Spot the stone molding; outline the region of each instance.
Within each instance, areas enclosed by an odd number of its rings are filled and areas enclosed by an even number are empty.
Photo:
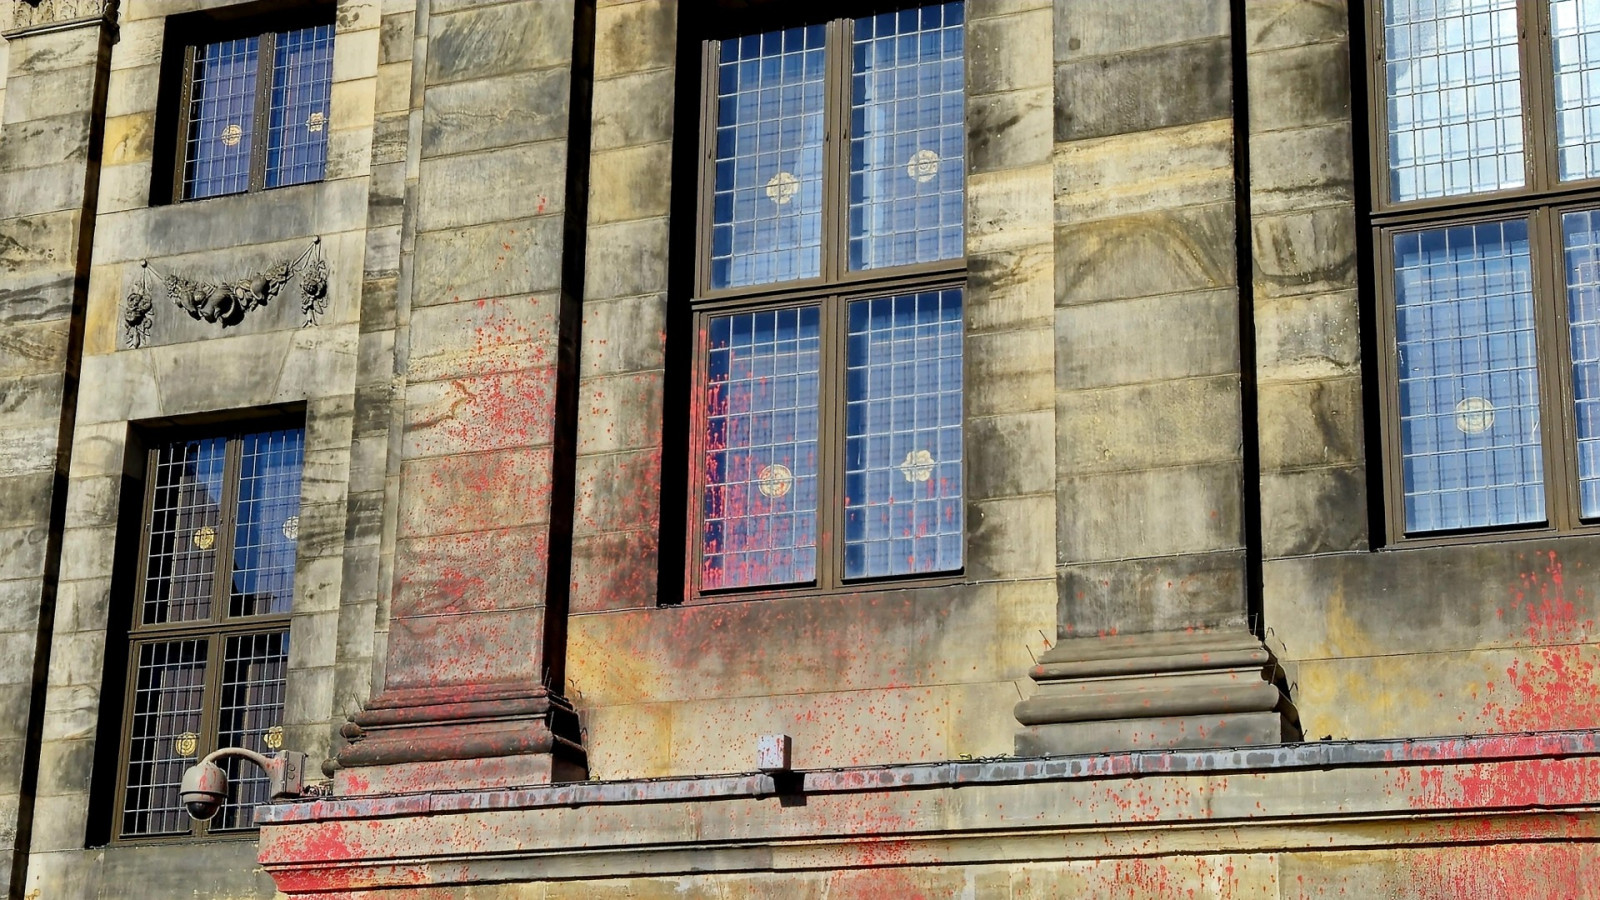
[[[1139,749],[1185,749],[1269,744],[1300,739],[1298,717],[1283,685],[1284,677],[1274,656],[1255,635],[1245,632],[1177,632],[1063,640],[1045,654],[1029,674],[1040,687],[1035,695],[1016,704],[1015,715],[1023,727],[1016,737],[1017,755],[1051,755]]]
[[[584,779],[588,771],[577,714],[565,699],[542,688],[527,689],[490,686],[464,686],[453,688],[389,691],[373,699],[339,730],[346,743],[325,769],[336,777],[336,793],[391,792],[461,779],[469,783],[492,781],[508,773],[514,780],[535,783]],[[539,757],[520,769],[491,763],[489,778],[463,777],[462,767],[483,768],[482,762],[518,757]],[[348,769],[394,769],[396,774],[366,773],[351,778]],[[454,766],[426,766],[439,763],[459,764]]]
[[[9,41],[32,35],[103,23],[115,24],[119,0],[12,0],[12,28],[0,35]]]

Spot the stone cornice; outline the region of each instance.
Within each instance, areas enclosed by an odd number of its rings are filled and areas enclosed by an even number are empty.
[[[1,34],[7,41],[31,35],[104,23],[114,23],[119,0],[11,0],[12,12],[11,28]]]

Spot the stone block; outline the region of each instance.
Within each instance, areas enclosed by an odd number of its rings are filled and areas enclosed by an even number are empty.
[[[416,228],[422,232],[493,222],[502,222],[561,212],[564,204],[566,141],[547,141],[496,150],[424,160],[421,164],[421,185],[418,192]]]
[[[75,113],[84,114],[89,112],[94,99],[93,85],[96,71],[90,66],[80,66],[36,75],[9,75],[6,80],[3,113],[4,130],[9,131],[14,124],[28,120]],[[32,208],[11,206],[1,208],[11,210],[23,210]]]
[[[1263,473],[1261,477],[1261,512],[1264,556],[1272,558],[1368,549],[1367,473],[1363,467],[1346,466]]]
[[[585,376],[604,375],[660,369],[664,364],[667,299],[663,293],[626,298],[585,300],[582,309],[582,371]]]
[[[416,308],[411,315],[410,377],[414,381],[523,371],[555,365],[555,334],[557,330],[557,298],[553,295],[517,296],[481,300],[476,303],[448,303]]]
[[[1323,294],[1358,287],[1356,248],[1358,237],[1353,211],[1347,207],[1329,207],[1302,213],[1255,217],[1251,223],[1254,264],[1253,278],[1257,300],[1305,294]]]
[[[1182,716],[1034,725],[1023,728],[1016,734],[1016,755],[1025,757],[1100,754],[1133,750],[1170,750],[1249,747],[1281,744],[1283,740],[1281,717],[1275,712],[1258,712],[1200,716]]]
[[[310,614],[302,614],[297,611],[291,620],[291,636],[288,665],[290,672],[324,666],[331,666],[335,658],[334,648],[336,644],[338,617],[336,612],[321,612]],[[325,712],[318,718],[327,718]]]
[[[45,853],[65,850],[82,850],[89,798],[87,792],[80,789],[79,793],[39,796],[35,801],[32,829],[29,848],[31,854]]]
[[[661,455],[658,447],[643,450],[580,456],[576,463],[574,532],[579,534],[649,528],[659,523],[660,489],[662,484]]]
[[[29,423],[6,422],[0,432],[0,479],[7,479],[36,473],[54,471],[61,427],[59,422],[36,422]]]
[[[100,692],[98,684],[64,684],[53,682],[46,688],[46,702],[47,712],[43,726],[43,741],[92,739],[96,730],[100,701]],[[40,784],[41,794],[49,792],[56,786]],[[52,658],[52,669],[55,664]]]
[[[1047,410],[998,416],[968,417],[965,428],[967,453],[973,462],[966,467],[966,494],[971,501],[1034,494],[1049,494],[1053,489],[1055,470],[1051,448],[1055,440],[1055,417]]]
[[[544,653],[538,650],[543,640],[545,614],[541,607],[515,610],[480,611],[469,614],[391,618],[385,686],[390,690],[428,687],[438,689],[458,685],[539,684]]]
[[[556,370],[553,366],[484,375],[459,377],[444,381],[414,382],[408,385],[402,451],[408,459],[550,444],[553,438]]]
[[[1336,379],[1260,385],[1258,392],[1260,465],[1264,471],[1361,463],[1364,457],[1365,439],[1360,378],[1355,376]]]
[[[1055,291],[1058,305],[1219,289],[1236,285],[1235,214],[1232,202],[1144,213],[1128,217],[1056,227],[1055,236]]]
[[[1355,202],[1353,137],[1350,123],[1346,121],[1334,124],[1269,132],[1252,136],[1250,148],[1251,160],[1250,181],[1252,214],[1259,216],[1333,205],[1349,206]]]
[[[70,269],[53,268],[35,269],[25,277],[13,271],[7,273],[8,285],[0,288],[0,325],[7,329],[18,325],[64,319],[70,314],[73,294],[73,277]],[[5,239],[5,223],[0,223],[0,240]],[[27,372],[25,368],[15,371],[19,374]]]
[[[62,786],[69,786],[77,791],[85,793],[89,792],[95,746],[94,741],[59,741],[46,744],[41,748],[38,763],[40,780]]]
[[[594,76],[598,79],[670,67],[675,61],[677,34],[677,0],[643,0],[643,2],[606,6],[596,11],[595,26]]]
[[[1054,4],[1055,59],[1059,62],[1102,56],[1120,56],[1130,51],[1221,37],[1230,34],[1230,11],[1226,5],[1202,0],[1184,0],[1163,4],[1159,15],[1151,15],[1147,8],[1135,4],[1125,5],[1107,4],[1090,0],[1057,0]]]
[[[668,218],[657,218],[594,226],[590,228],[586,248],[584,298],[589,299],[655,294],[666,290],[669,237]]]
[[[13,171],[71,163],[84,169],[89,152],[90,117],[77,112],[26,120],[6,125],[4,129],[4,142],[0,144],[0,171]],[[107,125],[106,160],[110,162],[116,152],[125,148],[128,137],[127,124],[129,118],[142,118],[137,116],[108,120]],[[148,140],[139,141],[135,136],[135,144],[149,144]]]
[[[1055,318],[1056,361],[1055,374],[1057,392],[1237,373],[1239,368],[1239,302],[1236,290],[1223,290],[1142,298],[1059,308]]]
[[[983,416],[1051,409],[1054,403],[1053,386],[1054,352],[1050,330],[1040,328],[1027,330],[996,332],[969,335],[965,341],[967,412],[968,416]]]
[[[35,578],[0,581],[0,632],[15,633],[36,633],[43,581]]]
[[[160,68],[157,60],[151,60],[143,64],[132,67],[116,67],[108,81],[105,115],[109,118],[141,113],[152,113],[155,108],[158,91]]]
[[[70,479],[67,484],[67,496],[66,521],[69,527],[113,527],[118,524],[119,506],[121,499],[121,483],[119,477],[93,476]]]
[[[1095,561],[1192,554],[1242,548],[1241,469],[1236,463],[1069,477],[1059,481],[1056,507],[1058,558],[1063,565]]]
[[[967,288],[965,298],[965,318],[969,335],[998,331],[1022,331],[1048,329],[1051,324],[1054,306],[1053,285],[1053,248],[1047,243],[991,252],[968,258]]]
[[[99,33],[97,29],[68,29],[56,31],[30,34],[24,37],[13,39],[8,53],[9,77],[40,75],[70,69],[94,66],[100,59]]]
[[[574,615],[628,609],[653,609],[662,599],[675,599],[673,592],[681,594],[681,588],[658,586],[659,549],[656,531],[652,529],[596,533],[580,531],[575,527],[572,550],[571,591],[568,610]],[[573,698],[581,706],[581,698]]]
[[[600,224],[665,216],[670,212],[671,176],[671,143],[658,143],[596,152],[591,157],[588,212],[590,224]]]
[[[42,577],[47,539],[47,523],[40,522],[29,526],[0,529],[0,580],[23,579],[36,579]]]
[[[1058,633],[1063,639],[1104,634],[1135,634],[1192,629],[1246,629],[1247,576],[1245,555],[1241,549],[1218,552],[1134,559],[1066,566],[1058,570]]]
[[[1051,497],[1031,496],[969,501],[966,510],[967,544],[966,572],[970,578],[981,580],[1005,578],[1010,579],[1047,574],[1051,568],[1051,536],[1047,527],[1053,504]]]
[[[549,531],[545,525],[508,529],[492,529],[397,541],[395,568],[401,573],[395,582],[391,613],[395,617],[450,615],[531,608],[545,604],[549,551]]]
[[[1351,113],[1350,51],[1346,42],[1330,41],[1249,53],[1248,58],[1249,114],[1252,136],[1260,132],[1335,123],[1349,124]]]
[[[1052,146],[1052,122],[1051,89],[1046,86],[971,97],[967,107],[967,147],[969,172],[980,173],[1036,165],[1048,159]]]
[[[664,68],[596,80],[593,89],[591,147],[597,151],[672,140],[676,100],[674,68]]]
[[[603,779],[647,778],[668,776],[674,773],[671,758],[671,714],[673,707],[669,704],[645,704],[584,708],[582,696],[575,696],[574,700],[583,717],[590,774]]]
[[[1240,460],[1243,435],[1240,420],[1240,400],[1238,376],[1224,375],[1057,394],[1056,405],[1057,465],[1060,475],[1069,476],[1099,472],[1139,470]]]
[[[1053,156],[1056,223],[1068,225],[1102,219],[1115,219],[1189,206],[1231,203],[1235,192],[1233,164],[1235,138],[1232,119],[1220,119],[1176,127],[1056,144]]]
[[[55,473],[51,471],[42,471],[28,475],[0,481],[0,528],[40,525],[48,521],[52,494],[55,488]]]
[[[1050,203],[1051,170],[1046,162],[1032,167],[1002,170],[971,175],[967,184],[967,251],[969,255],[980,255],[1050,243],[1049,229],[1052,218]]]
[[[1003,17],[973,16],[967,23],[967,92],[973,97],[1004,92],[1045,87],[1050,84],[1052,69],[1051,21],[1049,9],[1038,8]]]
[[[661,438],[664,380],[661,372],[642,372],[587,380],[578,390],[579,430],[577,448],[579,455],[660,447]]]
[[[304,613],[316,613],[334,610],[338,607],[343,579],[344,564],[342,555],[312,557],[304,554],[296,563],[294,611]]]
[[[1064,62],[1055,68],[1056,99],[1055,140],[1069,141],[1192,124],[1230,117],[1232,109],[1231,44],[1225,37],[1119,53],[1112,65],[1102,58]]]
[[[403,14],[387,14],[382,16],[379,27],[380,55],[380,65],[393,63],[408,62],[413,58],[413,49],[415,38],[415,16]]]
[[[7,249],[0,266],[7,277],[3,290],[15,297],[23,297],[70,275],[74,261],[71,254],[77,242],[81,218],[81,210],[72,210],[21,215],[14,214],[0,220],[0,245]],[[8,319],[18,315],[7,310]]]
[[[65,372],[12,378],[0,383],[0,427],[26,428],[51,424],[60,425]],[[0,467],[6,463],[0,459]]]
[[[1351,290],[1322,295],[1299,295],[1257,302],[1254,314],[1257,374],[1260,382],[1325,379],[1361,375],[1360,322],[1360,302],[1358,292]]]
[[[1317,0],[1313,3],[1302,0],[1253,0],[1246,6],[1245,27],[1248,50],[1252,53],[1325,41],[1347,41],[1349,34],[1349,12],[1346,0]]]
[[[573,8],[571,3],[540,0],[469,8],[447,14],[438,9],[429,19],[430,34],[427,61],[427,81],[429,86],[566,64],[570,59],[572,47]]]
[[[429,88],[422,112],[422,158],[477,151],[523,143],[564,138],[569,118],[570,71],[563,66],[438,86]]]
[[[105,631],[101,630],[64,633],[58,631],[52,637],[49,665],[49,678],[51,686],[84,686],[99,689],[102,681],[107,637]]]
[[[371,153],[372,130],[370,126],[359,126],[353,129],[335,129],[328,136],[325,179],[329,181],[367,176],[369,172]]]
[[[375,27],[347,28],[340,29],[335,43],[332,64],[332,81],[337,82],[368,78],[374,74],[379,63],[380,34]]]
[[[547,523],[551,500],[550,453],[547,448],[535,450],[518,449],[407,460],[402,465],[399,504],[401,537],[416,537],[478,531],[490,527],[502,528]]]
[[[106,165],[101,172],[97,200],[98,212],[103,215],[143,209],[150,204],[151,165],[149,160],[122,165]]]

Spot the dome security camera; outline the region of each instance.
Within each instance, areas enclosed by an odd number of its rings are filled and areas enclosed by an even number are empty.
[[[225,771],[210,761],[203,761],[184,772],[181,783],[180,799],[191,817],[200,820],[209,820],[215,816],[227,797],[227,781]]]

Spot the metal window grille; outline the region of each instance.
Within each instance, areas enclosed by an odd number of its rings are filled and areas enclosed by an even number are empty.
[[[1470,532],[1515,529],[1531,534],[1600,530],[1600,283],[1595,226],[1600,205],[1600,6],[1588,0],[1372,0],[1367,17],[1372,98],[1372,224],[1378,255],[1380,369],[1383,379],[1386,516],[1391,539],[1404,542],[1479,539]]]
[[[330,119],[333,25],[329,24],[279,32],[271,32],[196,45],[188,49],[183,145],[179,198],[197,199],[315,181],[324,177]]]
[[[690,598],[727,591],[840,591],[859,579],[951,575],[963,567],[962,304],[965,198],[965,6],[955,1],[707,41],[703,75],[700,261],[693,300],[697,329]]]
[[[177,798],[182,771],[219,746],[238,746],[269,753],[281,743],[289,639],[287,620],[292,601],[304,435],[298,428],[168,441],[148,451],[140,595],[134,604],[118,838],[250,830],[254,806],[263,800],[265,779],[255,771],[228,762],[231,795],[216,819],[204,825],[190,821]]]

